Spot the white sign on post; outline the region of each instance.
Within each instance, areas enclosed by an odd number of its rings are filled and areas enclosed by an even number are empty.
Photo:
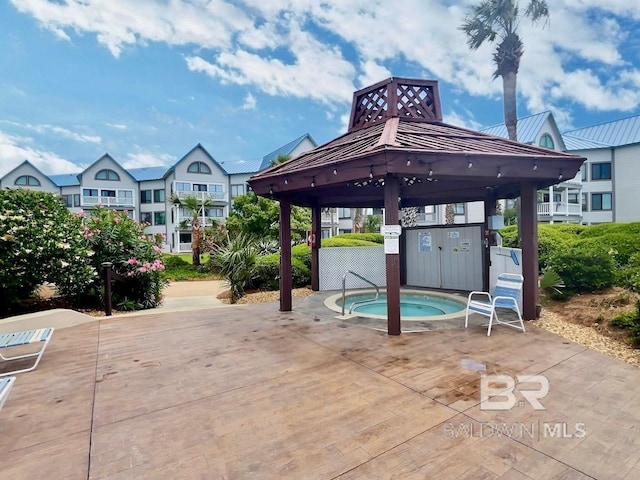
[[[401,233],[401,225],[383,225],[381,228],[381,232],[384,236],[384,250],[385,254],[399,254],[399,237]]]

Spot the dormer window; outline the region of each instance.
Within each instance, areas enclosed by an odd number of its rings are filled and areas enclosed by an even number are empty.
[[[119,181],[120,181],[120,177],[117,172],[114,171],[110,169],[102,169],[96,173],[95,178],[96,180]]]
[[[541,138],[539,144],[539,146],[550,149],[554,149],[555,147],[553,139],[550,135],[545,133]]]
[[[37,178],[30,175],[22,175],[15,180],[15,185],[20,186],[41,186],[40,182]]]
[[[187,169],[187,172],[191,173],[210,174],[211,174],[211,170],[209,166],[206,164],[202,162],[192,162]]]

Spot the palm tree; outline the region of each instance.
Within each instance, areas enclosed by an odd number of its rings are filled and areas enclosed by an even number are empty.
[[[530,18],[533,24],[543,19],[547,20],[549,16],[548,6],[546,0],[529,0],[524,15],[520,13],[518,0],[484,0],[477,5],[470,7],[470,12],[460,27],[467,37],[467,43],[472,50],[476,50],[486,41],[494,44],[498,38],[496,50],[493,55],[493,60],[497,68],[493,75],[494,80],[500,76],[503,80],[503,98],[505,123],[510,140],[517,141],[517,117],[516,84],[518,70],[523,53],[523,43],[517,30],[521,19],[525,17]]]
[[[192,219],[181,222],[181,228],[191,228],[192,234],[192,240],[191,244],[192,252],[192,262],[194,266],[200,266],[200,247],[202,235],[205,226],[205,209],[212,206],[211,200],[204,198],[200,200],[194,196],[190,195],[184,198],[180,198],[177,194],[173,194],[170,200],[173,205],[178,207],[187,209]]]

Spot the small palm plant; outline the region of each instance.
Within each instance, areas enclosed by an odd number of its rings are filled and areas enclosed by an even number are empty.
[[[539,282],[539,288],[551,294],[552,296],[561,297],[563,296],[563,292],[561,289],[565,287],[565,283],[557,272],[551,268],[547,266],[543,271],[542,277]]]
[[[210,263],[214,271],[218,272],[226,278],[229,284],[231,293],[230,303],[236,303],[243,296],[246,290],[252,287],[255,276],[257,260],[259,256],[259,247],[257,242],[250,236],[241,234],[230,240],[226,246],[216,245],[210,255]]]

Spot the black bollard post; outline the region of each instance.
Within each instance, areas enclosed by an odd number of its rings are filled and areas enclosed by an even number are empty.
[[[103,268],[104,288],[104,294],[105,312],[106,316],[111,316],[112,314],[111,284],[111,274],[112,262],[104,262],[101,264]]]

